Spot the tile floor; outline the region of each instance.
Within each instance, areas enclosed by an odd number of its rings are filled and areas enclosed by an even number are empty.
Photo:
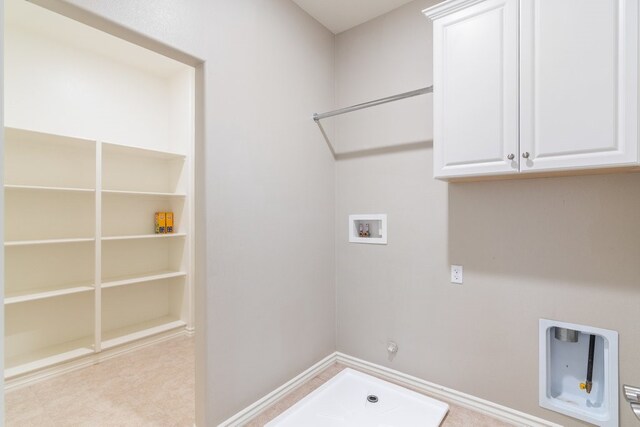
[[[179,337],[118,357],[29,386],[7,392],[5,397],[6,409],[5,418],[7,427],[100,427],[105,426],[114,427],[123,426],[192,427],[194,423],[194,338]]]
[[[194,338],[179,337],[104,362],[6,393],[6,427],[128,427],[132,426],[167,427],[192,427],[194,423]],[[261,427],[345,368],[337,362],[272,405],[248,423],[246,427]],[[511,425],[448,402],[450,409],[442,427],[501,427]]]

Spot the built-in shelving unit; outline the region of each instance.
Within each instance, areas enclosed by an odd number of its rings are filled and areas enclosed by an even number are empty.
[[[5,378],[11,378],[97,353],[149,337],[193,328],[191,311],[191,264],[189,246],[191,229],[190,210],[191,173],[189,159],[186,155],[8,128],[5,132],[6,144],[5,208],[6,228],[6,281],[5,304],[7,329],[5,339],[7,349]],[[174,233],[155,234],[154,217],[157,211],[175,213]]]
[[[184,303],[188,294],[188,252],[189,223],[183,219],[188,209],[188,191],[189,183],[186,172],[189,167],[187,158],[181,154],[109,144],[103,144],[102,205],[102,299],[103,303],[101,349],[107,349],[161,333],[183,328],[187,326]],[[174,225],[174,233],[154,234],[154,224],[148,220],[158,211],[173,212],[177,221]]]
[[[193,181],[195,69],[25,1],[8,1],[5,12],[4,172],[5,216],[5,377],[8,385],[20,384],[67,367],[67,362],[80,366],[138,346],[176,334],[193,332]],[[174,233],[155,235],[155,212],[174,212]],[[119,346],[114,352],[102,353]]]

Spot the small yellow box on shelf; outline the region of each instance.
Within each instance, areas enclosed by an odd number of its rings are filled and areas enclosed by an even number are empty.
[[[158,234],[162,234],[166,233],[166,219],[165,212],[156,212],[155,215],[155,233]]]
[[[166,233],[173,233],[174,229],[174,217],[173,212],[165,212],[166,224]]]

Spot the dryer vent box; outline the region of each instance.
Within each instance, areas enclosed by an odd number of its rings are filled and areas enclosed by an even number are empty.
[[[587,326],[541,319],[539,323],[539,402],[540,406],[599,426],[610,427],[618,427],[618,334],[614,331]],[[589,350],[590,335],[595,337],[593,364],[592,387],[590,393],[585,390]]]

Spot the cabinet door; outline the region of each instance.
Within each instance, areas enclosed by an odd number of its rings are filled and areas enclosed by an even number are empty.
[[[434,22],[434,175],[440,178],[517,173],[518,166],[518,0],[485,0],[438,18]]]
[[[521,171],[526,172],[635,165],[638,159],[637,123],[638,71],[638,0],[522,0],[521,23]]]

